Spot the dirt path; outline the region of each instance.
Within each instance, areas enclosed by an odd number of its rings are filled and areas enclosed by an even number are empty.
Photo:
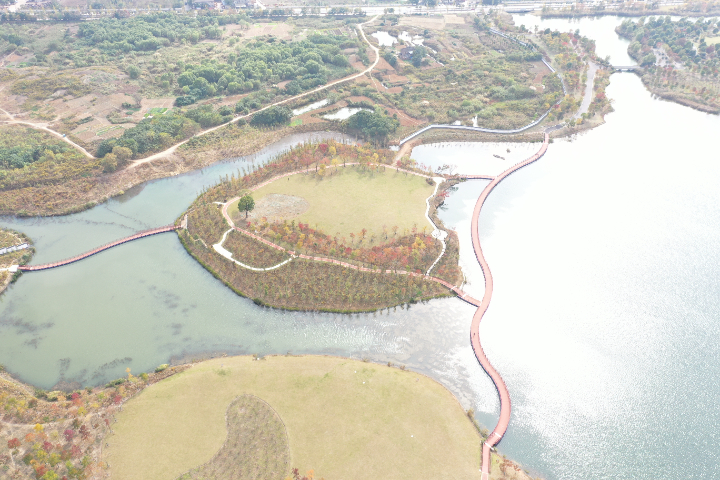
[[[379,18],[376,16],[366,22],[358,24],[358,29],[363,39],[367,44],[375,53],[375,60],[368,68],[358,73],[332,82],[304,93],[300,94],[266,106],[247,115],[236,117],[231,121],[203,131],[162,151],[145,158],[133,161],[128,167],[130,169],[135,168],[140,165],[171,155],[182,145],[186,143],[193,138],[205,135],[244,118],[248,118],[258,112],[260,112],[272,107],[282,105],[317,92],[325,90],[339,84],[354,80],[363,76],[371,72],[377,65],[380,58],[379,49],[373,46],[368,40],[362,26],[368,24]],[[0,110],[12,120],[0,121],[0,123],[11,124],[21,124],[44,131],[53,135],[71,145],[88,157],[95,158],[92,154],[60,133],[48,128],[48,124],[44,124],[15,120],[13,115],[1,108]]]
[[[128,168],[135,168],[140,165],[166,156],[172,154],[182,145],[186,143],[193,138],[202,136],[222,128],[239,120],[248,118],[257,113],[272,107],[282,105],[298,99],[332,87],[336,85],[357,79],[371,72],[377,65],[380,58],[379,49],[373,46],[368,40],[362,27],[366,24],[373,22],[379,17],[376,16],[366,22],[358,24],[358,29],[363,39],[375,53],[375,60],[369,67],[361,72],[329,83],[304,93],[273,103],[246,115],[236,117],[231,121],[203,131],[188,139],[176,144],[164,151],[157,153],[145,158],[133,161]]]
[[[42,130],[66,142],[80,151],[89,158],[95,158],[89,152],[63,135],[49,128],[46,123],[35,123],[17,120],[15,120],[15,116],[4,109],[0,108],[1,112],[11,119],[10,120],[0,121],[0,123],[7,124],[15,124],[28,126],[37,129]]]

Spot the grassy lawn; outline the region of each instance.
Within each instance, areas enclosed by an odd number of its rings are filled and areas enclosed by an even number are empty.
[[[255,361],[250,357],[221,358],[201,363],[184,372],[153,385],[128,402],[118,414],[104,459],[110,462],[112,478],[131,479],[174,480],[185,472],[212,459],[226,440],[226,411],[235,398],[244,394],[255,395],[268,403],[284,422],[289,437],[291,464],[302,472],[314,469],[316,478],[361,480],[422,478],[445,479],[479,478],[481,438],[456,400],[443,386],[424,376],[395,368],[339,358],[315,356],[292,357],[278,356]]]
[[[313,228],[317,228],[329,235],[348,236],[351,232],[357,234],[364,228],[380,236],[384,224],[391,236],[393,226],[398,226],[398,235],[402,234],[406,228],[409,232],[415,225],[420,232],[423,227],[432,228],[425,216],[426,205],[425,201],[433,192],[434,186],[428,184],[424,178],[409,174],[399,173],[388,167],[385,172],[371,173],[358,167],[340,167],[327,170],[334,174],[321,178],[313,174],[307,175],[300,174],[281,179],[263,187],[253,193],[256,203],[268,194],[276,193],[303,197],[310,205],[309,209],[293,219],[299,222],[307,223]],[[244,215],[238,212],[236,204],[232,204],[229,210],[233,215],[233,219],[242,219]]]

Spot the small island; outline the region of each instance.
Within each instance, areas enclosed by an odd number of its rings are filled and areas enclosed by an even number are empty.
[[[626,20],[615,30],[622,37],[632,41],[628,47],[628,54],[644,68],[641,76],[644,85],[653,93],[665,99],[703,111],[716,114],[720,113],[720,89],[718,85],[718,69],[720,65],[720,59],[717,48],[720,43],[720,23],[715,19],[693,21],[686,18],[674,21],[669,17],[659,17],[641,18],[636,21]]]
[[[463,279],[458,263],[458,241],[455,233],[443,230],[435,210],[444,200],[446,190],[459,180],[429,175],[417,168],[392,166],[394,151],[329,141],[301,145],[260,167],[228,179],[202,193],[187,211],[187,228],[178,233],[188,252],[207,269],[237,293],[251,298],[258,304],[287,309],[344,312],[369,311],[452,294],[441,281],[457,286]],[[252,209],[237,204],[247,197],[253,198]]]

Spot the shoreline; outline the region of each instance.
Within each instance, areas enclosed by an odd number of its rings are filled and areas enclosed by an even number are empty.
[[[423,273],[430,265],[423,265],[420,272],[417,266],[376,264],[373,259],[356,261],[354,257],[338,256],[331,252],[309,248],[302,253],[293,247],[292,243],[281,246],[267,239],[237,227],[227,211],[229,206],[238,199],[237,191],[253,191],[265,185],[293,175],[306,173],[306,169],[295,170],[296,166],[287,160],[292,153],[288,152],[283,156],[278,157],[278,161],[262,167],[251,176],[220,184],[196,198],[185,214],[192,212],[209,201],[222,206],[218,220],[222,217],[223,231],[222,240],[198,236],[190,231],[179,232],[180,240],[187,253],[224,284],[237,294],[250,299],[257,305],[289,311],[315,311],[333,313],[350,313],[373,312],[383,309],[456,295],[465,301],[478,303],[453,284],[462,278],[460,272],[450,281]],[[331,296],[307,309],[297,305],[297,298],[268,296],[266,289],[264,296],[236,279],[236,270],[238,261],[221,253],[223,241],[231,230],[237,230],[255,246],[280,251],[290,258],[276,265],[284,271],[275,275],[275,268],[258,268],[239,263],[240,268],[249,269],[246,275],[252,276],[257,275],[268,279],[270,289],[291,284],[283,272],[288,269],[298,269],[305,262],[310,265],[316,264],[322,271],[337,271],[343,277],[350,270],[354,276],[373,278],[391,292],[400,287],[393,285],[407,277],[407,289],[412,290],[411,286],[426,279],[432,283],[411,295],[402,288],[402,297],[394,298],[400,291],[383,301],[376,297],[377,302],[348,300],[342,295],[336,298]],[[458,250],[455,239],[449,239],[449,248],[444,244],[433,265],[450,263],[456,266]],[[431,218],[441,224],[436,215],[437,206],[441,200],[437,198],[438,183],[430,198],[425,199],[425,217],[430,228],[440,228],[433,224]],[[402,169],[402,172],[428,179],[427,171],[422,173]],[[445,179],[443,191],[458,182]],[[357,162],[342,162],[350,168],[358,167]],[[387,157],[384,161],[392,161],[392,152],[384,151]],[[197,221],[190,218],[188,224],[191,228]],[[436,287],[448,288],[449,293]],[[198,240],[202,240],[203,249],[198,244]],[[339,164],[328,168],[340,168]],[[206,211],[205,216],[214,215]],[[437,237],[436,242],[444,243]]]
[[[317,133],[340,134],[352,139],[356,142],[360,140],[348,134],[331,129],[335,126],[329,123],[313,123],[303,125],[264,131],[250,143],[240,143],[229,148],[186,153],[182,148],[171,155],[158,158],[134,168],[127,167],[114,173],[98,177],[95,186],[86,197],[74,202],[70,202],[58,210],[52,211],[32,210],[4,210],[0,206],[0,214],[22,218],[60,217],[85,211],[123,194],[128,190],[152,181],[173,177],[203,169],[221,162],[253,155],[272,145],[294,135]],[[533,137],[542,131],[542,126],[537,126],[530,131],[517,134],[498,134],[444,130],[431,130],[414,139],[403,144],[398,153],[411,155],[413,147],[424,144],[443,142],[526,142],[525,138]],[[592,129],[605,123],[601,122],[595,125],[586,123],[573,128],[565,128],[553,132],[552,138],[562,138],[571,136],[579,131]],[[49,186],[60,191],[69,191],[86,179],[76,180],[62,184]],[[42,186],[35,190],[44,190]],[[33,196],[34,191],[27,194]],[[236,128],[234,125],[226,128]]]
[[[0,391],[9,395],[24,397],[28,402],[35,398],[34,406],[29,410],[37,410],[39,414],[49,409],[59,413],[66,407],[66,415],[52,419],[31,417],[24,421],[0,419],[3,434],[22,438],[26,432],[37,434],[36,424],[42,425],[40,432],[66,428],[62,424],[69,424],[73,418],[83,424],[108,419],[97,423],[100,428],[90,430],[96,440],[90,443],[80,441],[78,435],[79,444],[86,448],[85,455],[90,458],[89,467],[95,472],[111,473],[103,447],[113,433],[112,424],[116,421],[115,416],[127,402],[137,398],[145,390],[171,377],[206,363],[223,359],[248,359],[259,360],[278,357],[303,358],[324,358],[370,364],[381,367],[394,368],[425,378],[439,386],[450,395],[472,426],[482,443],[488,436],[488,430],[476,420],[473,408],[467,408],[453,392],[439,380],[425,373],[407,369],[404,365],[347,356],[326,354],[288,354],[259,355],[255,354],[222,355],[212,355],[207,358],[197,357],[179,364],[158,366],[155,372],[139,373],[81,391],[80,398],[87,403],[95,399],[94,406],[89,405],[87,413],[78,415],[76,400],[70,401],[73,389],[50,391],[45,391],[21,380],[10,372],[0,368]],[[492,463],[497,477],[518,480],[530,480],[534,478],[518,463],[507,459],[499,453],[494,453]],[[17,471],[26,467],[29,473],[32,469],[23,463],[19,454],[12,464]],[[512,477],[501,473],[501,464],[513,470]],[[119,402],[115,396],[119,391],[121,396]],[[79,458],[73,458],[73,462],[79,462]],[[102,404],[97,406],[98,398]]]
[[[720,16],[720,12],[709,12],[677,11],[669,11],[657,10],[655,11],[619,11],[615,12],[609,11],[582,11],[566,12],[558,11],[542,12],[538,13],[537,11],[530,13],[531,15],[538,16],[543,19],[562,18],[566,18],[571,19],[575,18],[594,17],[612,16],[633,18],[631,17],[670,16],[685,17],[702,18]]]

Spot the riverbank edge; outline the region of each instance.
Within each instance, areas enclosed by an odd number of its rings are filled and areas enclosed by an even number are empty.
[[[716,108],[681,97],[671,91],[660,89],[651,85],[651,76],[648,74],[642,74],[636,70],[631,72],[640,78],[645,88],[655,97],[700,111],[705,113],[718,115],[720,112],[720,108]],[[628,45],[627,54],[639,64],[641,60],[638,55],[632,53]],[[615,32],[618,36],[631,42],[633,39],[626,35],[618,31],[619,27],[615,27]]]
[[[242,297],[253,301],[256,305],[282,311],[301,312],[333,313],[340,314],[373,313],[387,308],[391,308],[403,305],[409,305],[427,302],[434,299],[456,297],[456,295],[449,293],[443,293],[426,297],[416,301],[404,302],[379,306],[375,308],[345,309],[322,308],[312,309],[308,309],[278,305],[267,302],[259,298],[253,298],[247,295],[232,285],[211,267],[195,255],[183,235],[190,235],[185,231],[179,231],[178,236],[181,243],[189,255],[195,260],[212,275],[232,291]],[[301,258],[294,261],[303,261]]]
[[[296,134],[325,132],[332,134],[339,134],[354,138],[350,135],[333,129],[335,125],[323,122],[265,130],[253,144],[239,142],[234,149],[233,157],[229,157],[225,150],[218,151],[211,149],[194,151],[189,148],[180,148],[173,153],[143,164],[135,168],[126,167],[113,173],[101,176],[98,185],[102,191],[76,202],[69,202],[62,207],[55,210],[45,211],[24,209],[19,211],[0,211],[0,215],[10,215],[20,218],[30,218],[64,216],[82,212],[104,203],[113,198],[124,194],[126,190],[154,181],[172,177],[202,169],[231,158],[250,156],[279,141]],[[522,142],[523,137],[540,131],[534,129],[525,133],[509,135],[470,132],[432,131],[421,136],[422,143],[428,143],[445,141]],[[554,132],[553,138],[571,136],[579,131],[564,129]],[[580,130],[596,128],[600,123],[596,125],[588,125]],[[61,185],[72,189],[72,181]],[[222,128],[238,128],[234,124]],[[54,184],[50,188],[59,186]]]
[[[24,209],[18,211],[0,210],[0,215],[8,215],[20,218],[35,218],[64,216],[82,212],[104,203],[112,198],[123,195],[125,191],[152,181],[168,178],[203,169],[221,161],[229,159],[226,155],[210,153],[202,156],[202,151],[197,153],[187,149],[177,149],[174,153],[134,167],[129,166],[115,172],[99,177],[96,190],[101,190],[78,201],[72,201],[57,209],[48,211]],[[241,157],[253,155],[273,144],[290,136],[305,133],[327,132],[331,134],[342,134],[328,129],[329,125],[322,123],[309,124],[258,131],[262,133],[251,143],[238,143],[235,149],[236,157]],[[57,187],[72,189],[73,180],[61,184],[47,186],[47,191]],[[239,128],[233,124],[222,128]]]
[[[256,354],[236,355],[222,354],[208,358],[191,359],[191,361],[175,365],[162,365],[155,372],[139,373],[132,377],[138,381],[130,395],[125,395],[119,403],[110,402],[100,407],[109,418],[127,402],[137,397],[147,388],[214,358],[251,357],[258,360],[264,358]],[[473,408],[466,408],[454,393],[440,381],[427,374],[408,369],[404,366],[390,361],[386,363],[373,361],[366,358],[355,358],[348,356],[321,354],[288,354],[271,354],[266,357],[325,357],[341,360],[348,360],[384,366],[410,372],[414,375],[420,375],[442,387],[453,399],[477,432],[482,444],[490,432],[476,420]],[[0,366],[0,386],[4,380],[17,393],[33,398],[48,405],[58,405],[58,400],[52,401],[42,398],[49,393],[19,379]],[[34,419],[29,422],[12,422],[0,417],[0,431],[7,434],[9,424],[16,428],[22,427],[29,432],[37,431],[35,427],[38,423],[49,429],[54,425],[62,423],[64,419],[56,419],[50,422]],[[496,451],[492,458],[493,473],[500,473],[500,463],[510,464],[516,472],[523,472],[524,478],[515,480],[532,480],[529,473],[519,463],[507,459]],[[124,377],[103,385],[90,387],[94,394],[109,394],[105,397],[109,400],[119,385],[125,385],[131,382]],[[101,441],[95,443],[92,454],[98,459],[97,463],[104,469],[102,449],[112,431],[111,423],[99,437]],[[69,398],[73,390],[59,390]],[[91,412],[86,415],[86,419],[99,412]],[[144,374],[148,375],[147,380],[141,380]],[[491,478],[506,478],[501,476],[494,476]]]
[[[27,243],[29,246],[22,255],[16,265],[25,265],[31,262],[35,252],[34,245],[31,238],[25,234],[16,230],[7,228],[0,228],[1,231],[9,232],[15,235],[19,242]],[[7,276],[0,284],[0,299],[8,287],[18,281],[23,272],[18,270]]]
[[[330,307],[308,308],[286,306],[249,295],[234,285],[204,260],[194,251],[196,243],[187,229],[178,231],[179,238],[187,253],[216,278],[238,295],[252,300],[257,305],[282,310],[292,311],[337,313],[344,314],[375,312],[382,309],[425,302],[438,298],[452,297],[456,294],[446,292],[430,294],[419,298],[413,297],[408,301],[380,303],[371,307],[353,308],[334,308]],[[427,206],[426,217],[431,227],[445,230],[448,234],[440,255],[435,261],[434,266],[450,263],[458,268],[457,275],[448,281],[453,285],[462,284],[465,278],[459,263],[459,239],[453,230],[447,228],[437,214],[437,209],[444,201],[444,193],[462,180],[437,174],[444,179],[437,185],[434,193],[426,200]],[[284,172],[278,172],[269,178],[265,176],[251,177],[251,182],[241,184],[243,191],[251,191],[258,186],[276,181],[298,171]],[[176,223],[180,222],[193,209],[193,205],[210,192],[203,192],[197,197],[186,211],[181,214]],[[430,177],[427,172],[412,168],[407,172],[413,173],[429,181]],[[372,275],[394,275],[385,267],[374,266],[387,273],[373,272],[363,272]],[[263,247],[259,241],[246,233],[248,240],[259,247]],[[322,256],[342,262],[347,262],[348,258],[335,258],[323,252]],[[385,159],[379,165],[392,167],[393,160]],[[266,164],[255,173],[272,170]],[[293,259],[297,261],[302,260],[313,263],[312,257]],[[227,216],[223,214],[231,229],[235,227]],[[202,242],[206,249],[213,253],[205,242],[210,243],[209,238]],[[281,248],[294,257],[295,253],[275,245],[276,248]],[[235,180],[222,182],[218,186],[231,183]],[[318,252],[308,251],[308,255],[314,255]],[[226,201],[227,197],[214,199]],[[325,265],[331,267],[332,263]],[[387,166],[386,161],[391,163]]]
[[[626,17],[630,18],[635,17],[663,16],[675,16],[701,18],[719,16],[720,12],[710,13],[712,12],[696,12],[683,10],[677,11],[663,11],[659,10],[649,11],[646,10],[642,11],[619,11],[615,12],[607,11],[584,11],[564,12],[560,11],[540,12],[533,12],[532,15],[537,16],[543,19],[560,18],[566,18],[570,19],[588,17],[602,17],[607,16]]]

